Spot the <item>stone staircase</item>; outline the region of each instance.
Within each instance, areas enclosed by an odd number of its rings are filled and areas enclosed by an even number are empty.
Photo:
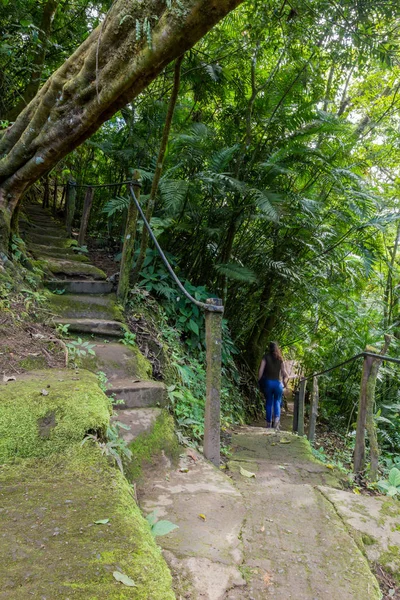
[[[77,334],[94,345],[95,357],[89,355],[83,359],[83,366],[92,372],[103,371],[107,378],[107,395],[122,401],[117,407],[118,420],[129,426],[131,431],[121,431],[121,435],[129,442],[142,432],[150,430],[166,400],[165,387],[162,383],[151,380],[151,365],[141,354],[137,346],[123,345],[120,341],[127,330],[122,309],[118,304],[113,289],[113,285],[102,270],[91,264],[87,256],[81,254],[75,249],[73,240],[69,239],[63,225],[37,203],[24,204],[19,224],[21,236],[25,239],[28,250],[48,276],[45,282],[46,287],[53,292],[50,304],[54,316],[52,320],[55,325],[69,325],[68,331]]]

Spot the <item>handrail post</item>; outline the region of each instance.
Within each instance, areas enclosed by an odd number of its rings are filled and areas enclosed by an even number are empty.
[[[297,433],[298,431],[298,417],[299,397],[299,390],[295,390],[294,393],[294,399],[293,416],[293,420],[292,429],[293,433]]]
[[[206,330],[206,353],[207,369],[206,382],[207,386],[206,393],[205,418],[204,425],[204,440],[203,449],[205,457],[218,467],[220,466],[220,408],[221,374],[222,326],[222,312],[217,312],[210,310],[206,312],[205,316]],[[222,300],[211,298],[205,302],[211,306],[222,306]]]
[[[138,212],[136,205],[131,197],[128,212],[121,260],[121,261],[117,296],[124,305],[127,299],[129,288],[129,280],[133,262],[135,235],[136,231]],[[141,184],[139,171],[135,170],[133,176],[133,180],[132,184],[136,198],[139,202],[140,196]]]
[[[88,187],[86,191],[83,208],[82,218],[80,228],[78,239],[78,244],[81,248],[84,244],[85,238],[88,225],[91,208],[93,200],[94,191],[93,187]]]
[[[66,227],[68,236],[70,237],[72,233],[72,225],[75,211],[76,203],[76,195],[77,193],[76,182],[70,179],[67,184],[66,193]]]
[[[304,433],[304,419],[305,399],[306,383],[306,379],[302,378],[300,382],[299,400],[298,413],[298,435],[303,437]]]
[[[357,419],[356,438],[354,454],[354,472],[359,473],[364,469],[365,463],[366,444],[365,441],[366,416],[367,412],[367,385],[373,359],[366,355],[364,358],[361,381],[358,414]]]
[[[311,413],[310,417],[308,438],[311,443],[314,443],[316,425],[318,412],[319,397],[319,393],[318,378],[313,376],[312,396],[311,409]]]

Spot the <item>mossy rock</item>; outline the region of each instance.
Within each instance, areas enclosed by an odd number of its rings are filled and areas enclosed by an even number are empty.
[[[173,461],[177,460],[180,452],[178,440],[175,431],[174,422],[172,416],[164,409],[156,420],[150,432],[141,434],[129,445],[132,455],[132,460],[126,467],[128,479],[140,479],[147,465],[151,464],[152,460],[158,460],[161,453],[163,452]]]
[[[38,460],[23,460],[16,464],[5,465],[0,472],[0,523],[3,537],[0,546],[0,597],[9,600],[32,598],[91,600],[174,600],[171,575],[147,524],[134,500],[131,488],[121,473],[111,466],[95,445],[89,442],[82,447],[80,444],[70,447],[65,454]],[[134,580],[136,587],[127,587],[115,580],[113,574],[117,570]],[[110,520],[105,524],[94,524],[95,520]]]
[[[99,388],[96,376],[84,370],[77,372],[66,370],[44,370],[31,372],[7,384],[0,383],[0,464],[18,457],[41,457],[61,452],[74,443],[81,442],[88,432],[104,432],[110,420],[110,401]]]

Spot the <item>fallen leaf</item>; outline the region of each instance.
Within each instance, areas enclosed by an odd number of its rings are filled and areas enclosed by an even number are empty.
[[[267,586],[272,584],[273,577],[267,572],[266,571],[263,578],[264,582]]]
[[[186,451],[187,456],[190,457],[195,463],[198,459],[198,457],[192,449],[188,448]]]
[[[166,535],[171,532],[180,527],[170,521],[164,520],[160,520],[155,523],[151,528],[152,535],[155,537],[157,536],[161,536]]]
[[[6,376],[4,373],[3,378],[3,382],[8,383],[6,382],[12,381],[16,381],[16,377],[14,376]]]
[[[277,445],[276,442],[274,442],[270,444],[272,445],[270,446],[274,446]]]
[[[40,393],[41,395],[45,396],[49,395],[49,394],[48,390],[44,389],[42,389]]]
[[[198,514],[199,518],[203,520],[204,521],[206,521],[206,516],[203,514],[199,514],[199,516]]]
[[[256,477],[255,473],[253,473],[244,469],[241,466],[240,468],[240,474],[245,477],[250,478],[254,478]]]
[[[182,473],[188,473],[189,471],[190,470],[186,467],[182,467],[184,468],[180,468],[179,471]]]
[[[129,587],[136,587],[136,585],[132,579],[131,579],[126,575],[118,571],[114,571],[113,573],[113,577],[119,582]]]
[[[278,468],[282,470],[286,470],[286,467],[281,465],[279,465]]]
[[[101,519],[94,522],[96,524],[105,524],[109,523],[109,519],[107,518],[105,519]]]
[[[334,469],[334,465],[330,464],[326,464],[326,468],[333,470]]]
[[[265,530],[265,526],[263,525],[260,530],[260,532],[264,532]]]
[[[291,440],[290,440],[286,438],[281,438],[280,441],[281,444],[287,444],[291,443]]]
[[[360,495],[361,493],[359,489],[357,488],[353,488],[353,493],[357,495]]]

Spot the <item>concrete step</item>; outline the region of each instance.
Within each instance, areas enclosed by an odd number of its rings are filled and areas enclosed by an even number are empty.
[[[108,383],[107,395],[114,396],[118,400],[123,400],[125,404],[119,405],[118,409],[133,408],[141,408],[159,406],[165,406],[167,400],[164,383],[152,381],[140,381],[132,379],[117,379]]]
[[[107,295],[89,295],[85,294],[73,295],[53,295],[50,302],[54,313],[65,319],[71,318],[98,319],[103,319],[123,322],[124,320],[122,309],[117,304],[116,296],[111,294]]]
[[[107,294],[112,292],[113,288],[113,283],[108,281],[88,280],[48,280],[44,282],[45,286],[52,291],[63,290],[68,294]]]
[[[46,265],[49,271],[56,275],[60,275],[61,274],[67,276],[84,278],[89,277],[96,280],[104,280],[108,277],[103,271],[91,264],[87,264],[79,262],[48,257],[46,259]]]
[[[60,259],[79,262],[84,263],[90,263],[89,259],[86,255],[77,253],[72,250],[54,247],[39,246],[30,244],[28,248],[35,258],[39,259],[48,260],[49,258]]]
[[[157,419],[161,414],[162,410],[159,408],[135,408],[137,409],[116,410],[117,415],[111,420],[118,421],[131,428],[128,430],[121,428],[119,430],[119,434],[128,444],[130,443],[141,434],[146,433],[150,433]]]
[[[38,253],[52,252],[55,257],[64,258],[68,260],[72,257],[76,256],[77,252],[75,251],[73,246],[66,248],[62,248],[58,246],[52,246],[29,243],[28,246],[31,251],[35,251]]]
[[[63,238],[67,238],[67,232],[63,228],[55,226],[48,224],[47,225],[43,224],[27,224],[23,223],[25,224],[20,224],[20,231],[21,233],[29,235],[30,233],[42,235],[46,235]]]
[[[23,211],[28,214],[33,214],[46,215],[51,216],[51,213],[49,209],[45,209],[40,205],[36,203],[37,204],[24,204],[23,207]]]
[[[100,319],[78,318],[55,318],[53,323],[63,325],[70,324],[69,331],[81,333],[87,333],[104,336],[122,337],[125,331],[125,327],[121,322],[112,320]]]
[[[127,346],[121,343],[107,342],[109,343],[96,343],[94,349],[96,354],[95,361],[95,370],[104,372],[108,378],[108,382],[111,387],[114,385],[114,381],[121,380],[137,381],[146,379],[152,376],[152,372],[150,363],[144,359],[137,347]]]
[[[46,215],[41,216],[28,214],[24,212],[19,219],[19,223],[23,225],[30,225],[32,224],[36,226],[42,226],[42,225],[54,227],[58,227],[62,229],[66,229],[65,228],[64,224],[50,216]]]
[[[70,247],[72,239],[64,238],[57,236],[52,236],[48,235],[39,233],[30,232],[26,234],[26,237],[28,244],[31,243],[39,245],[54,246],[62,248],[66,248]]]

